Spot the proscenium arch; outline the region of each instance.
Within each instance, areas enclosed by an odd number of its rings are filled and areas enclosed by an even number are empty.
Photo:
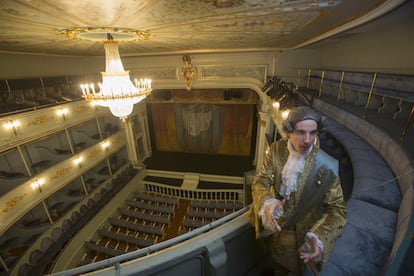
[[[264,82],[258,80],[258,79],[247,77],[233,77],[231,78],[199,79],[195,79],[192,85],[192,89],[222,89],[247,88],[253,90],[259,97],[259,103],[257,106],[258,112],[257,121],[258,119],[255,154],[253,164],[257,168],[263,163],[263,157],[266,147],[267,149],[265,135],[268,131],[270,127],[270,123],[272,112],[272,100],[262,90]],[[184,80],[162,80],[152,79],[153,89],[185,89],[185,84]],[[187,92],[191,94],[191,90]]]

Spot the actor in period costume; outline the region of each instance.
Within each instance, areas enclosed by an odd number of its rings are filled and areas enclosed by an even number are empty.
[[[338,162],[319,148],[318,135],[323,128],[323,119],[315,111],[308,107],[303,106],[294,108],[283,122],[283,129],[287,135],[287,139],[283,139],[272,144],[267,152],[265,160],[261,169],[255,177],[252,186],[252,194],[253,200],[250,217],[256,231],[256,238],[268,238],[273,257],[277,264],[274,274],[284,274],[290,272],[302,274],[305,263],[316,275],[321,268],[346,222],[346,210],[338,170]]]

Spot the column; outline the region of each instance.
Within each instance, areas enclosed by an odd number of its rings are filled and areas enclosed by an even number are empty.
[[[267,129],[269,125],[270,115],[266,112],[258,112],[258,127],[256,145],[255,162],[256,160],[256,171],[260,170],[261,167],[263,162],[263,157],[266,150],[268,146],[267,144],[266,137]]]
[[[125,132],[127,143],[127,148],[128,156],[133,166],[135,167],[139,165],[140,161],[137,154],[137,149],[136,145],[135,136],[132,124],[131,118],[128,118],[124,120],[123,125],[124,123]]]

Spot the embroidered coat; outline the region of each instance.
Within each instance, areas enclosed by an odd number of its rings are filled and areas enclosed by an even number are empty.
[[[288,140],[284,139],[271,145],[260,172],[255,176],[252,186],[252,192],[253,202],[250,214],[250,219],[256,230],[256,238],[269,237],[273,257],[275,261],[292,271],[301,272],[301,267],[298,248],[303,244],[306,232],[312,232],[317,235],[324,245],[322,257],[322,265],[333,248],[335,241],[346,222],[346,211],[338,170],[338,162],[323,151],[315,144],[305,160],[305,166],[303,171],[297,179],[297,191],[291,194],[284,206],[284,213],[277,222],[282,226],[282,231],[271,233],[263,228],[258,213],[264,201],[271,198],[283,199],[278,193],[281,183],[281,172],[287,160],[289,153],[287,146]],[[300,212],[293,212],[296,208]]]

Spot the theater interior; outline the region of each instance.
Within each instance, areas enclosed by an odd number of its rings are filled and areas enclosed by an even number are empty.
[[[0,3],[0,275],[231,275],[262,276],[273,275],[274,262],[265,239],[257,239],[248,218],[253,178],[261,168],[268,146],[287,136],[281,129],[281,122],[292,107],[307,105],[327,119],[327,130],[318,137],[321,148],[339,161],[339,172],[347,209],[347,222],[320,275],[413,275],[414,271],[414,159],[414,1],[402,0],[180,0],[120,0],[116,1],[78,0],[13,0]],[[306,267],[303,275],[314,274]]]

